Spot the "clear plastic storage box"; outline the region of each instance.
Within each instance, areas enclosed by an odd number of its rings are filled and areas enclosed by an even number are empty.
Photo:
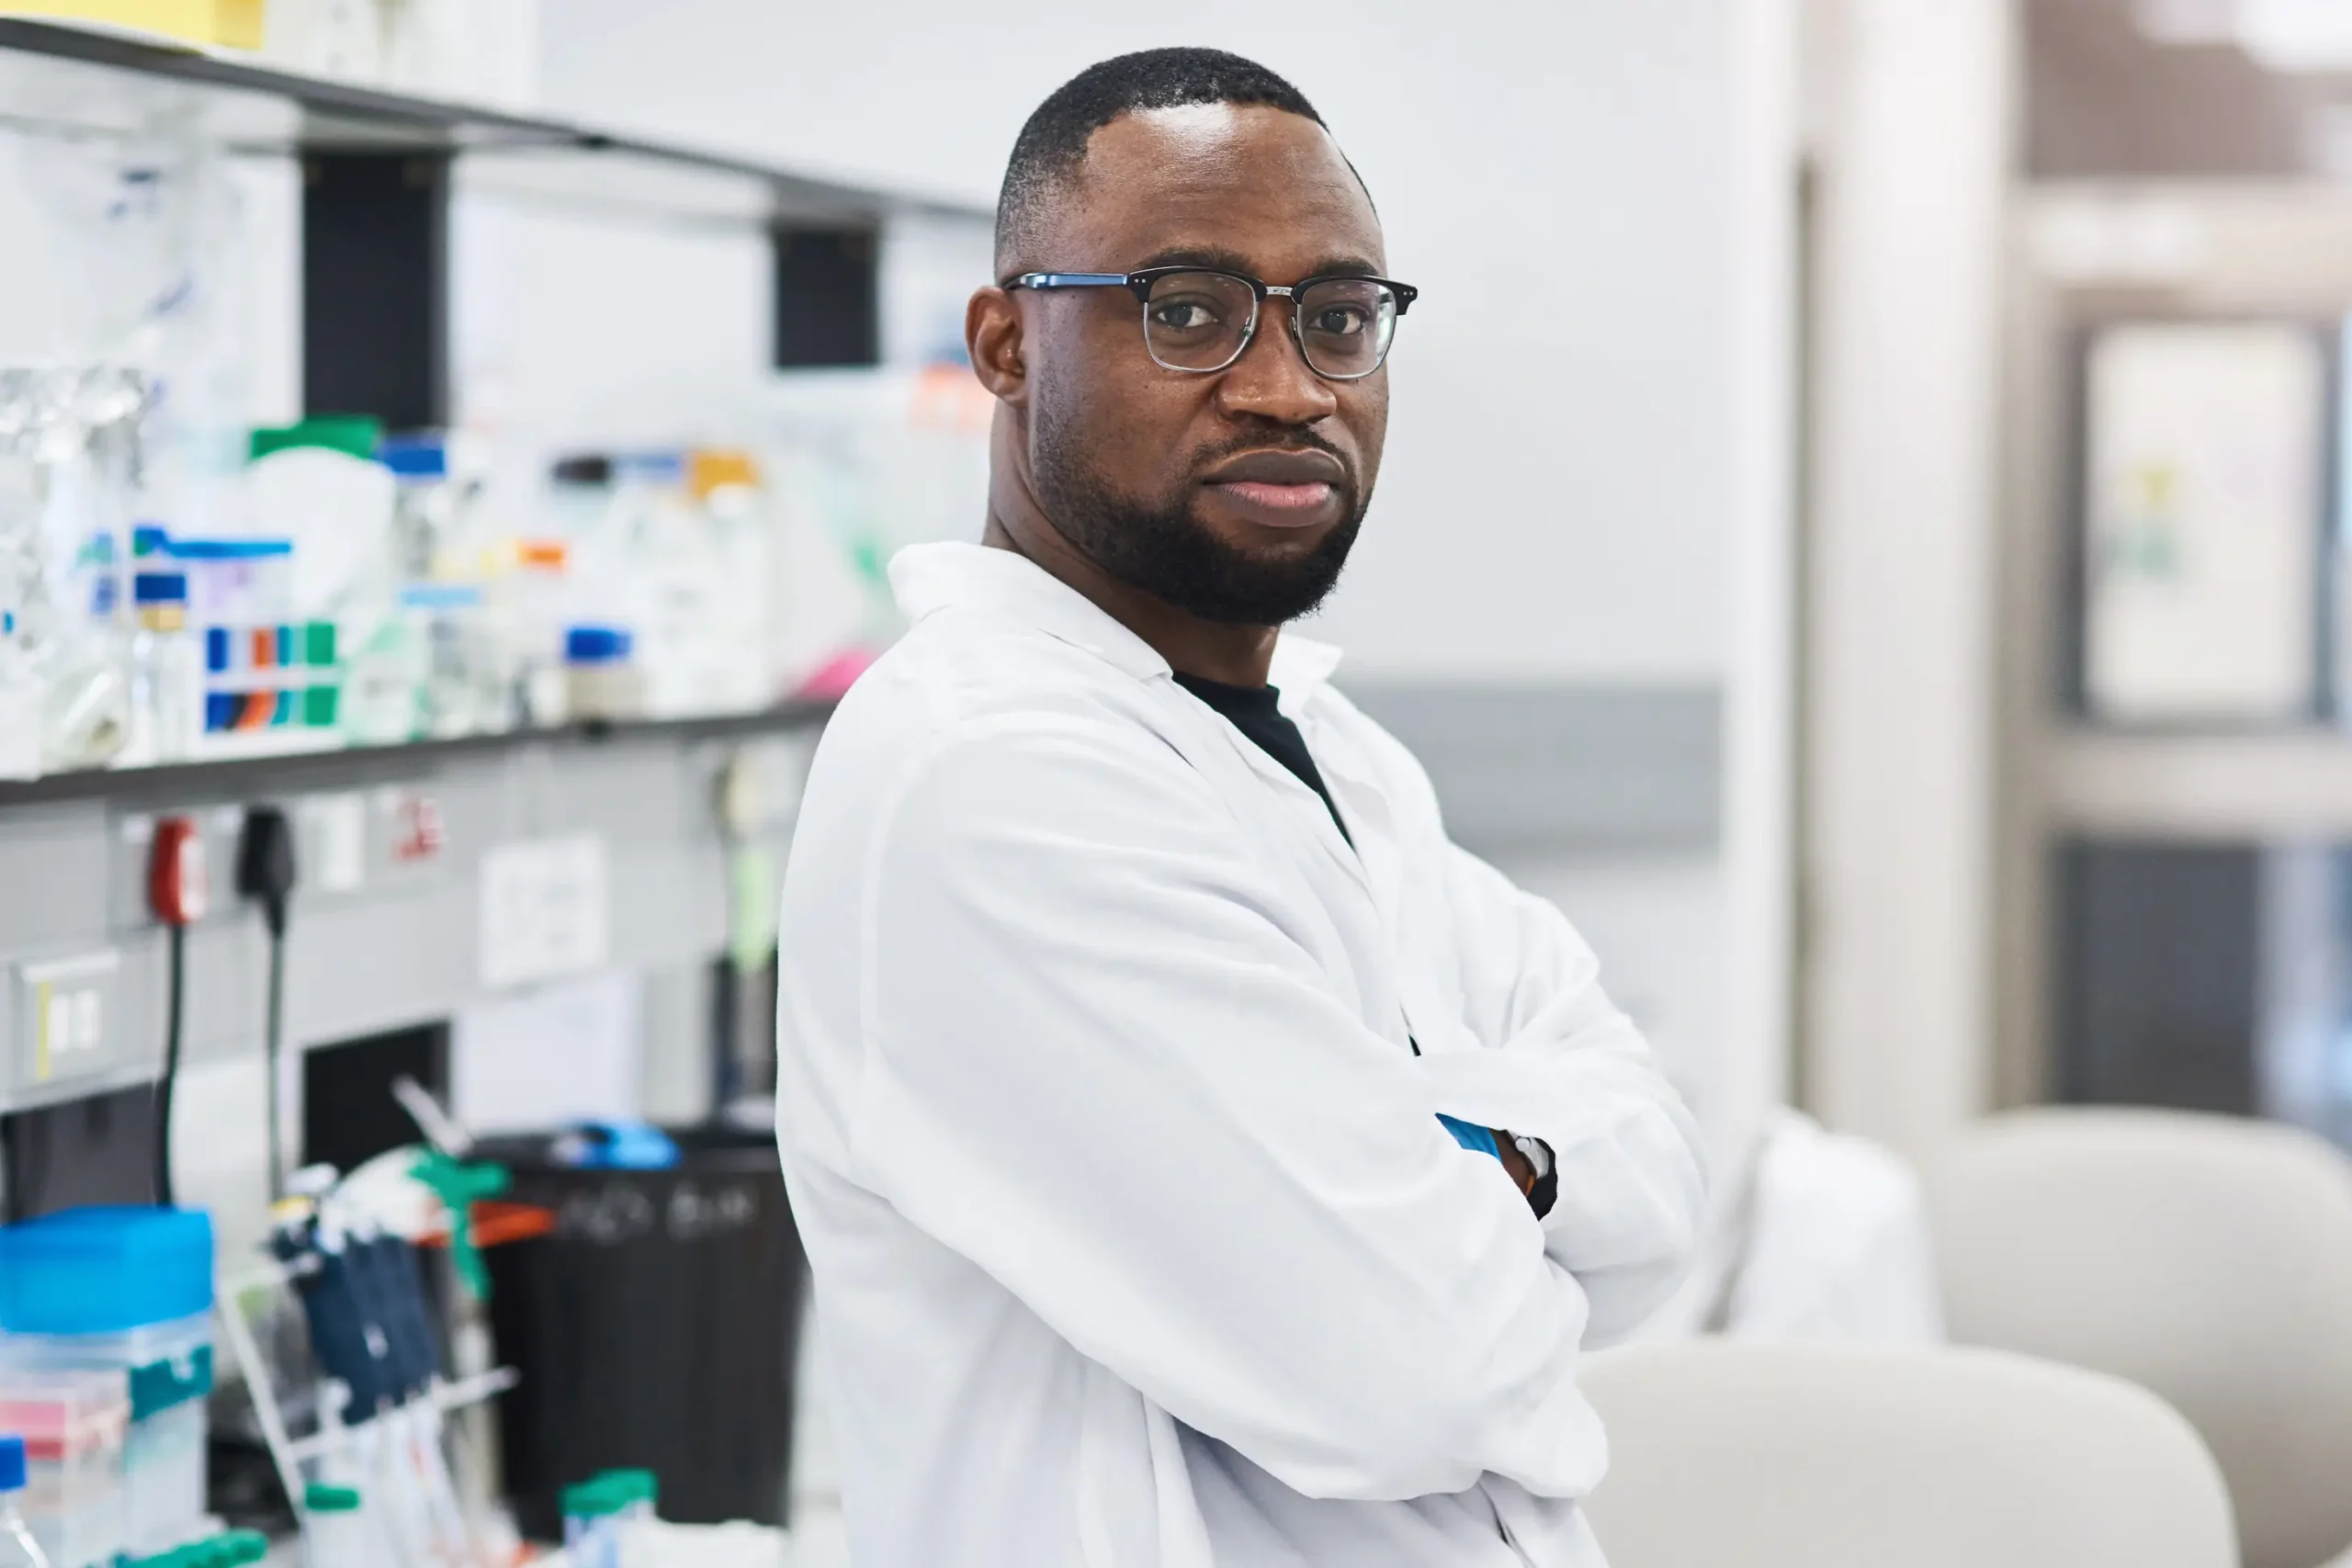
[[[122,1452],[122,1509],[130,1552],[161,1551],[187,1538],[205,1516],[207,1399],[213,1382],[211,1228],[208,1215],[191,1211],[96,1208],[64,1212],[0,1230],[0,1379],[72,1371],[107,1372],[125,1379],[130,1414]]]
[[[27,1445],[28,1483],[20,1502],[25,1520],[54,1568],[109,1568],[130,1547],[128,1496],[125,1490],[125,1446],[131,1408],[127,1373],[103,1371],[20,1371],[0,1372],[0,1430],[22,1436]]]

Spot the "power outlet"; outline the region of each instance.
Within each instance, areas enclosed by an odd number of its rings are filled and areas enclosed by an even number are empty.
[[[14,1033],[17,1043],[16,1081],[18,1088],[32,1088],[96,1074],[116,1064],[120,1028],[117,994],[120,957],[115,950],[107,949],[17,964],[16,968]]]

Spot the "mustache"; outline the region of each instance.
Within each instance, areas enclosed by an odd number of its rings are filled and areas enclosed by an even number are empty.
[[[1314,451],[1329,456],[1340,464],[1351,494],[1360,487],[1355,461],[1339,446],[1308,429],[1285,429],[1279,434],[1240,435],[1196,452],[1187,467],[1195,475],[1228,458],[1246,453]]]

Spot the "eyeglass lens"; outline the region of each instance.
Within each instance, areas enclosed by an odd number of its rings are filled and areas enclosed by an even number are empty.
[[[1189,271],[1155,279],[1144,314],[1147,343],[1154,360],[1171,369],[1214,372],[1234,363],[1249,342],[1256,302],[1254,291],[1242,280],[1218,273]],[[1396,294],[1376,281],[1332,278],[1316,283],[1294,299],[1298,340],[1310,367],[1324,376],[1344,379],[1365,376],[1381,366],[1394,333],[1396,313]]]

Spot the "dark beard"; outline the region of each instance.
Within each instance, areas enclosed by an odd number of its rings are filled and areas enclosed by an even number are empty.
[[[1342,487],[1343,515],[1307,555],[1271,559],[1231,547],[1191,515],[1189,489],[1152,504],[1117,494],[1085,463],[1079,440],[1060,422],[1041,413],[1032,471],[1036,493],[1049,522],[1070,542],[1112,576],[1181,611],[1215,624],[1279,626],[1313,612],[1335,588],[1363,519],[1367,498],[1359,493],[1351,473]],[[1234,445],[1236,452],[1278,446],[1338,452],[1322,440],[1300,433],[1289,443],[1250,439]]]

